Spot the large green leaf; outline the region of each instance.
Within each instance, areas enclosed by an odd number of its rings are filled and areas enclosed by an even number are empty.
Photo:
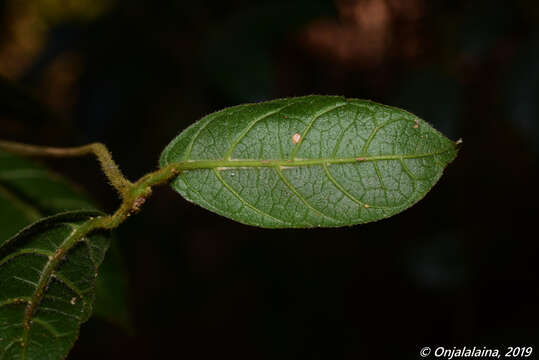
[[[96,206],[85,194],[65,179],[33,161],[14,155],[0,151],[0,245],[26,226],[37,220],[47,216],[70,210],[89,209],[95,210]],[[129,315],[127,307],[127,287],[126,272],[123,266],[124,262],[116,241],[111,244],[112,256],[107,256],[101,269],[97,280],[96,303],[94,307],[94,315],[125,328],[129,325]]]
[[[329,96],[308,96],[233,107],[208,115],[185,130],[168,145],[161,156],[160,163],[161,167],[176,163],[181,172],[172,184],[173,188],[189,200],[217,213],[246,224],[272,228],[297,227],[331,227],[370,222],[391,216],[411,206],[423,197],[439,179],[446,165],[454,159],[457,153],[457,144],[449,140],[421,119],[403,110],[368,101]]]
[[[64,359],[78,337],[80,325],[87,320],[91,313],[94,294],[95,278],[109,243],[107,233],[95,232],[87,234],[89,221],[94,217],[102,214],[98,212],[80,211],[60,214],[39,221],[26,228],[0,246],[0,359]]]

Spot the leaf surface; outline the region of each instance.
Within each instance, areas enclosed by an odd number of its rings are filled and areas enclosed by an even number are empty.
[[[245,224],[271,228],[335,227],[376,221],[396,214],[411,206],[423,197],[439,179],[445,167],[457,156],[457,144],[443,136],[424,121],[403,110],[368,101],[332,96],[307,96],[231,107],[207,116],[186,129],[165,148],[160,159],[160,167],[177,164],[181,174],[172,182],[172,187],[190,201],[212,211]]]
[[[109,244],[108,235],[103,232],[95,232],[86,235],[86,228],[91,218],[102,214],[98,212],[75,211],[60,214],[43,219],[29,226],[0,246],[0,359],[61,359],[65,358],[78,336],[80,325],[87,320],[91,313],[97,272]]]

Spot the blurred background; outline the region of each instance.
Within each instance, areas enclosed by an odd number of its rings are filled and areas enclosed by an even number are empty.
[[[173,0],[0,0],[0,138],[51,146],[74,146],[96,141],[105,142],[127,176],[133,180],[156,168],[161,149],[184,128],[210,112],[241,103],[312,94],[332,94],[368,99],[404,108],[427,120],[451,139],[465,139],[459,156],[425,200],[398,216],[372,224],[341,229],[311,230],[265,230],[242,225],[194,206],[166,187],[157,189],[142,213],[119,228],[118,237],[129,275],[129,307],[133,324],[130,332],[95,319],[85,325],[69,359],[239,358],[243,359],[418,359],[422,346],[526,346],[539,344],[539,244],[535,228],[539,199],[539,2],[531,0],[508,1],[356,0],[189,1]],[[113,211],[119,202],[92,159],[45,160],[45,164],[80,184],[108,211]]]

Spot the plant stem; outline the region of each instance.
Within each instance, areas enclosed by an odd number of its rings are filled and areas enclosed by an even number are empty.
[[[152,192],[152,186],[163,184],[168,182],[179,173],[178,164],[173,164],[166,167],[145,175],[134,183],[125,178],[121,171],[112,158],[111,154],[103,143],[93,143],[85,146],[66,148],[61,148],[38,146],[6,141],[0,141],[0,150],[16,154],[32,156],[63,157],[75,157],[93,154],[97,157],[103,171],[113,187],[117,190],[120,195],[122,202],[119,208],[114,214],[90,220],[87,228],[88,232],[98,229],[111,229],[115,228],[133,214],[139,211],[141,207]]]
[[[94,154],[97,158],[105,175],[106,175],[111,184],[119,193],[123,199],[132,185],[124,176],[117,165],[112,158],[111,154],[103,143],[94,143],[79,147],[61,148],[50,147],[30,145],[20,143],[4,141],[0,141],[0,149],[12,153],[29,156],[64,157],[76,157]]]

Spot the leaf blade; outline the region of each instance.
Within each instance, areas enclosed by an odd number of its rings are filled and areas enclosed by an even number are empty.
[[[46,355],[53,360],[65,358],[78,336],[80,325],[88,319],[92,307],[96,274],[109,245],[109,239],[101,231],[86,235],[85,228],[92,217],[102,215],[98,212],[82,211],[72,211],[43,219],[31,225],[0,246],[0,334],[0,359],[39,359]]]
[[[391,216],[409,207],[422,198],[440,178],[444,169],[456,156],[457,146],[422,120],[403,110],[366,101],[329,96],[308,96],[299,98],[281,99],[263,103],[240,105],[211,114],[189,127],[172,141],[163,151],[160,161],[161,168],[176,163],[182,173],[172,182],[172,187],[187,199],[217,213],[246,224],[264,227],[331,227],[370,222]]]
[[[10,238],[24,227],[46,216],[70,210],[84,209],[95,210],[96,208],[86,196],[62,177],[33,162],[21,157],[0,151],[0,209],[5,215],[0,220],[0,244]]]
[[[84,209],[93,210],[97,209],[94,203],[81,191],[61,176],[30,160],[11,154],[0,151],[0,214],[0,245],[28,225],[47,216],[67,211]],[[105,263],[100,269],[97,283],[96,302],[94,308],[95,316],[125,328],[129,329],[129,313],[126,305],[128,295],[127,276],[122,255],[118,247],[117,241],[113,241],[111,245],[112,254],[105,259]]]

